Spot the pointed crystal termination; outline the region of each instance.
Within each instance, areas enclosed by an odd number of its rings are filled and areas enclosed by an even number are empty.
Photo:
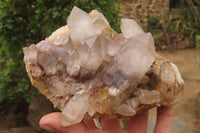
[[[92,12],[90,13],[89,14],[92,19],[95,30],[97,34],[101,34],[102,31],[107,28],[110,28],[110,25],[107,20],[103,14],[96,10],[92,10],[94,11],[90,11]]]
[[[87,94],[80,95],[76,94],[78,95],[73,96],[66,106],[62,112],[61,123],[63,126],[67,126],[78,123],[79,122],[83,119],[87,111],[88,106],[89,108],[88,99],[89,95]]]
[[[125,38],[130,38],[136,35],[144,34],[144,32],[141,28],[134,20],[130,19],[122,19],[121,22],[121,29],[122,33]]]
[[[93,24],[92,20],[88,14],[75,6],[72,10],[67,21],[67,22],[69,29],[71,38],[74,43],[80,43],[84,40],[92,36],[96,35],[95,29]]]
[[[183,94],[184,82],[176,65],[172,63],[168,60],[158,55],[155,50],[154,41],[151,33],[145,33],[135,21],[130,19],[122,19],[121,24],[122,34],[116,33],[110,26],[103,14],[95,10],[88,14],[77,7],[73,7],[67,21],[68,25],[63,26],[52,33],[49,37],[35,45],[33,44],[23,49],[24,53],[24,60],[26,65],[26,69],[33,85],[53,103],[58,108],[62,111],[61,116],[61,125],[67,126],[81,122],[83,119],[120,118],[131,116],[153,107],[157,107],[161,105],[170,106],[177,102],[178,98]]]

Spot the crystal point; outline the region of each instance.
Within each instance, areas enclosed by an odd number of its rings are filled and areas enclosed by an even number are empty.
[[[107,28],[110,28],[110,25],[104,15],[96,10],[94,10],[89,14],[92,19],[94,27],[95,27],[95,30],[97,34],[101,34],[102,31]]]
[[[85,40],[85,39],[90,37],[96,35],[95,29],[93,24],[92,20],[88,14],[77,7],[75,6],[72,10],[68,18],[67,23],[69,28],[70,34],[70,36],[73,42],[75,43],[79,43],[83,40]]]
[[[134,20],[130,19],[121,19],[121,28],[122,34],[123,34],[125,38],[130,38],[136,35],[144,34],[144,32],[141,28]]]

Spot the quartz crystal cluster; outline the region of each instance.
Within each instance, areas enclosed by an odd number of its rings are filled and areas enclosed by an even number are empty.
[[[33,85],[53,103],[58,108],[62,111],[61,120],[61,124],[64,126],[75,124],[84,119],[97,118],[118,118],[132,116],[144,110],[163,105],[170,106],[175,103],[183,91],[184,82],[176,66],[171,62],[163,57],[159,56],[155,51],[154,42],[151,33],[145,33],[135,21],[131,19],[122,19],[120,27],[122,32],[121,34],[116,33],[110,26],[104,15],[96,10],[92,11],[88,14],[75,6],[69,15],[66,26],[61,27],[54,32],[47,38],[37,44],[33,44],[23,49],[24,53],[24,60],[26,65],[26,69]]]

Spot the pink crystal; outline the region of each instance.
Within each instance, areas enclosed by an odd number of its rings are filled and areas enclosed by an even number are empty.
[[[130,19],[122,19],[121,24],[122,34],[118,34],[112,29],[104,16],[96,10],[88,14],[77,7],[74,7],[67,20],[67,25],[60,28],[53,32],[49,37],[35,45],[34,44],[24,48],[24,60],[26,64],[26,69],[33,85],[38,88],[40,92],[46,96],[57,107],[62,111],[61,120],[61,124],[64,126],[75,124],[84,119],[97,118],[115,118],[132,116],[151,107],[156,107],[161,105],[170,106],[176,102],[178,97],[182,94],[184,83],[176,66],[168,60],[158,55],[155,51],[154,41],[151,33],[145,33],[135,21]]]

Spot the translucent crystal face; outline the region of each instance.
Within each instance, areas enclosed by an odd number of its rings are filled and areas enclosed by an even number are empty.
[[[36,87],[62,111],[61,124],[65,126],[78,123],[83,119],[93,117],[112,118],[116,118],[124,116],[132,116],[145,109],[162,105],[170,105],[174,103],[182,92],[184,83],[177,68],[174,64],[162,57],[156,54],[153,39],[151,33],[145,33],[135,21],[130,19],[122,19],[121,24],[121,28],[122,34],[118,34],[112,29],[104,16],[95,9],[89,14],[74,6],[67,20],[67,25],[58,29],[50,36],[37,44],[24,48],[24,60],[26,64],[26,68],[33,85]],[[170,73],[164,73],[168,71]]]
[[[144,34],[144,32],[140,27],[134,20],[130,19],[122,19],[121,22],[121,29],[122,33],[125,38],[132,38],[134,36]]]

